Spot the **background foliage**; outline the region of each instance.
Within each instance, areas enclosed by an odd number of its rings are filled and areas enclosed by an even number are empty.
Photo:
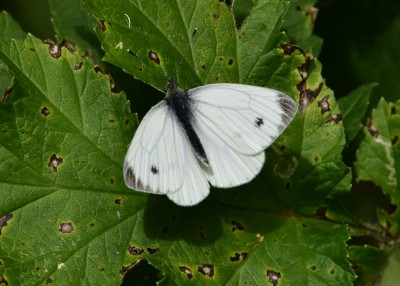
[[[398,57],[400,6],[396,1],[332,1],[300,0],[236,1],[231,12],[228,1],[169,1],[88,1],[47,1],[1,3],[0,26],[0,89],[3,93],[0,108],[0,285],[131,285],[152,285],[161,280],[160,284],[173,285],[186,283],[224,285],[309,285],[396,285],[400,254],[398,245],[399,225],[400,115]],[[268,161],[260,176],[250,184],[231,190],[213,190],[206,202],[191,208],[178,208],[165,198],[135,193],[124,186],[122,178],[122,160],[138,122],[131,109],[141,117],[151,106],[161,99],[166,75],[173,76],[185,88],[207,83],[229,81],[267,86],[284,91],[299,102],[299,113],[289,128],[267,152]]]

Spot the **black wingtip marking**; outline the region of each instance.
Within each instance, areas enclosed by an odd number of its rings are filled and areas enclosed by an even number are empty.
[[[127,185],[131,186],[135,186],[136,184],[136,180],[135,175],[132,168],[131,167],[127,167],[125,173],[125,181],[127,184]]]
[[[279,104],[283,112],[281,116],[282,122],[287,126],[291,121],[294,117],[296,113],[298,108],[297,105],[294,100],[293,100],[286,95],[284,94],[280,94]]]

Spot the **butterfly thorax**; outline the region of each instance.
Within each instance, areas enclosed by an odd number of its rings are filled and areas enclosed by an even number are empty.
[[[172,79],[167,79],[167,91],[166,95],[164,99],[168,108],[170,112],[177,120],[181,128],[184,132],[194,151],[197,157],[201,162],[207,166],[209,166],[208,159],[203,146],[193,126],[196,123],[194,119],[193,112],[194,105],[193,100],[188,94],[186,90],[181,89]]]

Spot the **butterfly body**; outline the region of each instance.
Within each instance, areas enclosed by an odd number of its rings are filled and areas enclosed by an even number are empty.
[[[139,126],[132,141],[124,162],[124,178],[127,186],[135,190],[158,194],[165,194],[178,205],[188,206],[197,204],[209,194],[210,185],[221,188],[234,187],[251,181],[261,170],[265,160],[264,150],[281,134],[293,118],[297,110],[297,104],[288,96],[276,90],[260,87],[237,84],[213,84],[202,86],[185,91],[172,80],[168,80],[166,97],[146,114]]]

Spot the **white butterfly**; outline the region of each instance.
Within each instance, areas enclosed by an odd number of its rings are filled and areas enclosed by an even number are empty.
[[[223,83],[205,85],[185,91],[169,78],[167,82],[167,92],[165,98],[147,113],[140,124],[131,143],[124,162],[124,177],[126,185],[134,190],[156,194],[165,194],[178,205],[189,206],[197,204],[208,196],[210,187],[226,188],[238,186],[251,181],[261,170],[265,160],[264,150],[283,132],[296,114],[297,104],[288,96],[276,90],[248,85]]]

